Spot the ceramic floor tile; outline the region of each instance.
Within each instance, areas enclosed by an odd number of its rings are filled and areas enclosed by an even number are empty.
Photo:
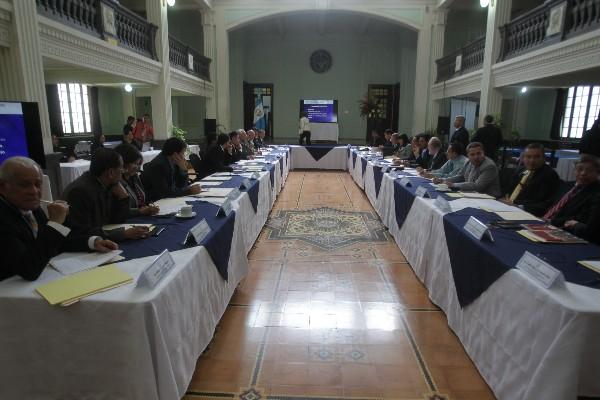
[[[429,398],[433,393],[452,400],[485,400],[495,398],[448,326],[445,315],[431,303],[426,289],[418,279],[393,240],[358,242],[326,249],[299,239],[272,240],[269,228],[264,228],[249,255],[249,273],[237,288],[208,348],[199,359],[186,400],[221,398],[254,398],[281,397],[346,399],[350,398],[415,400]],[[346,172],[294,171],[289,176],[286,186],[276,202],[271,218],[286,210],[309,210],[326,207],[352,212],[374,212],[369,201]]]

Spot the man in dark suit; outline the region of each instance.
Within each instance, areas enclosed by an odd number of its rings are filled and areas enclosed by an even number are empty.
[[[429,162],[427,168],[429,170],[436,170],[441,168],[445,164],[447,160],[446,155],[442,149],[442,144],[438,137],[432,137],[428,143],[428,152],[430,156]]]
[[[472,139],[473,142],[478,142],[483,143],[485,155],[495,161],[497,160],[497,156],[498,150],[501,146],[503,141],[502,131],[495,125],[493,116],[487,115],[484,119],[484,126],[477,130]]]
[[[523,156],[523,168],[519,169],[511,185],[510,190],[503,202],[516,205],[528,212],[536,216],[541,217],[552,204],[554,200],[560,185],[560,180],[556,171],[545,163],[545,150],[543,145],[538,143],[531,143],[525,149]]]
[[[456,130],[453,132],[449,138],[449,143],[457,142],[461,144],[466,149],[470,141],[469,138],[469,134],[467,130],[464,126],[465,122],[465,117],[461,115],[455,117],[454,126]]]
[[[189,185],[187,165],[185,158],[185,153],[187,146],[181,139],[174,137],[170,137],[164,144],[160,154],[156,156],[153,160],[145,164],[141,176],[141,180],[150,201],[154,201],[165,198],[186,196],[199,193],[202,188],[198,185]]]
[[[426,133],[421,133],[416,135],[418,148],[418,154],[415,161],[416,166],[424,169],[428,168],[429,164],[430,164],[431,156],[428,149],[428,144],[430,139],[430,135]]]
[[[583,134],[579,145],[580,153],[583,154],[590,154],[600,158],[600,119],[597,119],[589,130],[588,130]]]
[[[600,176],[600,158],[587,154],[583,154],[576,165],[576,185],[560,199],[543,217],[550,221],[553,225],[566,230],[586,240],[600,244],[600,183],[598,180]]]
[[[248,159],[244,154],[240,140],[239,131],[232,131],[229,135],[231,145],[229,152],[225,152],[225,164],[232,164],[243,159]]]
[[[108,231],[103,230],[103,225],[124,223],[129,214],[129,195],[120,182],[123,170],[123,162],[121,156],[112,149],[98,148],[91,157],[90,170],[68,185],[63,194],[70,206],[70,211],[65,224],[77,234],[104,236],[117,242],[129,239],[145,238],[148,234],[148,227],[137,227],[126,229],[119,229]]]
[[[64,251],[92,251],[107,252],[119,248],[115,243],[96,236],[78,236],[72,233],[70,229],[63,225],[69,210],[68,204],[61,202],[50,203],[47,207],[48,218],[40,207],[42,188],[42,175],[40,167],[32,160],[24,157],[13,157],[4,161],[0,168],[0,249],[3,258],[0,269],[0,281],[16,275],[28,280],[37,279],[51,258]]]
[[[230,137],[226,134],[218,134],[217,143],[208,149],[204,165],[206,174],[207,176],[217,172],[229,172],[233,171],[232,167],[226,164],[227,154],[229,154],[229,150],[231,146]]]

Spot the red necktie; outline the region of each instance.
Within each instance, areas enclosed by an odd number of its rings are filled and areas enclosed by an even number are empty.
[[[554,218],[569,201],[580,191],[581,187],[580,185],[576,185],[568,192],[564,195],[558,203],[557,203],[544,215],[544,219],[550,219]]]

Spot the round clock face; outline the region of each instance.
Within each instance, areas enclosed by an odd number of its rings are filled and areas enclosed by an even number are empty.
[[[310,65],[313,71],[317,73],[325,73],[331,68],[332,64],[332,59],[331,55],[327,50],[320,50],[314,51],[310,58]]]

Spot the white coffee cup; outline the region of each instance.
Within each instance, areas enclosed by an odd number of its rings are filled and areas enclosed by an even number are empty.
[[[193,213],[193,207],[190,205],[184,205],[186,206],[182,206],[180,210],[180,215],[183,217],[191,217]]]

